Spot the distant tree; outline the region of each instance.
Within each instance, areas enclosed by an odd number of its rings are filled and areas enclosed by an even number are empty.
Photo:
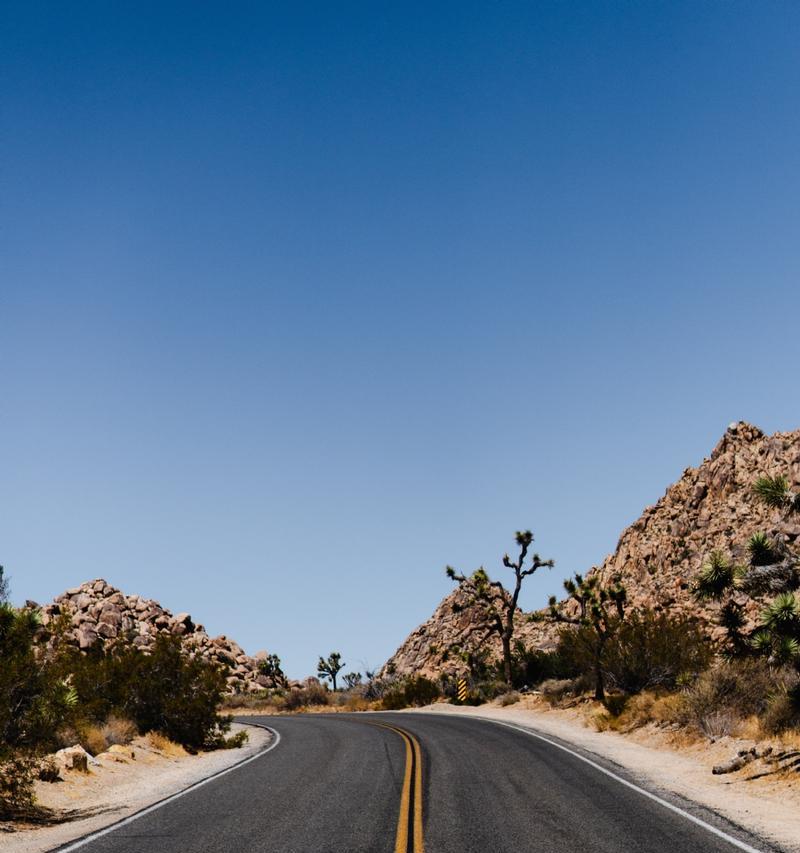
[[[274,654],[268,654],[267,657],[259,661],[258,666],[258,670],[260,674],[272,679],[274,683],[284,686],[288,683],[287,679],[281,667],[281,661],[278,655]]]
[[[614,578],[612,584],[603,586],[597,574],[585,578],[577,573],[573,579],[565,580],[564,587],[571,599],[579,604],[578,614],[574,616],[564,613],[563,604],[558,604],[555,595],[549,600],[550,618],[554,621],[577,626],[577,639],[585,645],[591,657],[595,688],[595,700],[605,702],[604,656],[608,642],[614,637],[625,618],[626,590],[618,578]]]
[[[8,602],[9,594],[9,582],[4,570],[4,567],[0,565],[0,603],[4,603]]]
[[[503,565],[514,571],[514,587],[508,591],[501,581],[491,580],[483,567],[467,576],[448,565],[446,569],[447,576],[458,583],[462,591],[467,594],[467,607],[475,607],[479,614],[478,621],[467,631],[467,636],[477,633],[481,634],[480,642],[484,642],[489,636],[495,635],[500,638],[502,646],[503,669],[504,681],[512,687],[513,675],[513,645],[516,612],[518,607],[518,601],[524,579],[543,567],[550,568],[555,564],[552,559],[544,560],[534,553],[529,566],[525,568],[525,562],[534,537],[531,531],[518,532],[515,537],[519,550],[519,557],[513,562],[507,553],[503,558]]]
[[[362,680],[362,674],[359,672],[351,672],[344,675],[344,684],[347,689],[352,689],[356,687],[361,684]]]
[[[338,652],[331,652],[327,659],[320,656],[318,664],[318,676],[322,679],[330,679],[332,683],[332,688],[334,692],[337,690],[337,677],[339,672],[343,669],[346,664],[341,659],[341,654]]]

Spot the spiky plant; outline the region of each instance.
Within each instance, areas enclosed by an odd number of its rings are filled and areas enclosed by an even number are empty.
[[[476,614],[476,621],[467,632],[467,636],[477,633],[482,634],[478,643],[482,643],[492,635],[496,635],[502,644],[503,672],[506,683],[511,687],[513,678],[513,643],[519,596],[525,579],[542,568],[552,568],[554,560],[545,560],[535,553],[528,560],[528,552],[534,540],[532,531],[517,531],[514,538],[519,549],[518,557],[514,560],[506,553],[502,559],[503,566],[513,571],[513,586],[506,587],[501,581],[491,579],[483,567],[468,576],[450,566],[446,566],[446,574],[452,580],[458,583],[465,594],[466,604],[455,604],[453,610],[457,612],[465,607],[473,607]]]
[[[753,534],[748,541],[747,546],[748,552],[750,556],[750,564],[755,567],[772,565],[778,561],[778,554],[774,543],[765,532],[761,531]]]
[[[753,490],[758,499],[771,508],[780,509],[792,513],[800,511],[800,494],[794,492],[790,489],[788,479],[783,475],[772,476],[763,476],[757,479],[753,486]]]
[[[701,599],[708,599],[719,600],[728,592],[732,590],[740,571],[722,551],[712,551],[702,568],[694,589],[695,595]]]
[[[594,659],[595,699],[605,702],[605,680],[603,671],[604,655],[607,642],[614,636],[625,618],[625,608],[627,601],[627,592],[619,577],[615,576],[610,584],[603,586],[599,574],[590,575],[587,579],[577,573],[573,579],[564,580],[564,587],[570,598],[579,604],[579,614],[574,617],[564,614],[555,597],[551,596],[549,600],[549,608],[550,618],[554,621],[590,629],[592,640],[592,652]]]
[[[800,634],[800,604],[793,593],[781,593],[764,610],[762,616],[763,626],[772,633],[782,636],[789,636]]]

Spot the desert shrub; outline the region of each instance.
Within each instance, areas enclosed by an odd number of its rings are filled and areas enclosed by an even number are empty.
[[[38,769],[38,763],[33,755],[24,753],[12,753],[6,750],[0,759],[0,819],[34,818],[38,813],[34,790],[34,782]]]
[[[47,661],[37,661],[34,649],[34,638],[41,625],[38,612],[30,609],[18,610],[0,601],[0,724],[0,744],[10,748],[26,750],[47,749],[55,745],[55,733],[61,722],[70,716],[76,704],[76,694]]]
[[[773,736],[792,729],[800,729],[800,682],[795,672],[786,671],[781,674],[779,682],[767,700],[767,706],[760,716],[759,722],[762,731]]]
[[[663,693],[652,691],[645,691],[625,698],[622,709],[617,708],[616,719],[609,714],[609,721],[608,728],[623,731],[635,729],[651,723],[658,725],[664,725],[674,723],[679,714],[683,701],[683,696],[678,693]]]
[[[550,679],[544,682],[540,686],[540,690],[542,695],[551,706],[557,706],[566,700],[574,698],[581,695],[592,687],[592,682],[590,677],[582,675],[575,678],[559,679]]]
[[[609,714],[613,717],[619,717],[627,707],[629,697],[626,693],[607,693],[605,701],[605,706]]]
[[[130,649],[126,654],[131,666],[126,693],[119,709],[134,720],[140,732],[159,731],[191,751],[206,748],[217,748],[225,744],[224,735],[230,728],[232,719],[216,713],[226,687],[224,671],[198,657],[189,657],[183,653],[179,638],[161,634],[157,638],[150,655]]]
[[[683,694],[681,703],[676,710],[676,721],[713,737],[732,733],[738,722],[753,715],[761,716],[769,707],[769,697],[774,694],[776,687],[775,674],[760,660],[723,660],[700,675],[694,683]]]
[[[516,691],[512,690],[505,693],[501,695],[499,699],[499,703],[501,707],[506,707],[514,704],[520,701],[520,694]]]
[[[385,710],[395,710],[406,707],[413,706],[419,707],[431,704],[442,696],[441,688],[434,682],[422,676],[407,678],[392,685],[383,695],[382,703]]]
[[[296,711],[305,707],[329,705],[331,700],[331,693],[319,683],[309,682],[305,687],[299,688],[293,688],[287,692],[283,699],[282,706],[282,710],[291,711]]]
[[[373,703],[364,697],[363,693],[358,691],[344,691],[336,694],[336,706],[349,711],[364,711],[373,709]]]
[[[687,619],[645,610],[631,612],[627,619],[605,643],[602,651],[601,666],[605,682],[612,688],[630,694],[653,688],[673,689],[681,678],[693,677],[706,668],[712,659],[712,649],[697,625]],[[593,629],[586,625],[560,632],[557,656],[562,670],[588,675],[594,672],[597,646]]]
[[[603,667],[607,683],[621,691],[631,694],[654,688],[673,689],[681,677],[694,676],[706,669],[710,663],[713,653],[710,645],[697,624],[685,618],[645,610],[633,612],[609,641],[604,651]]]
[[[120,643],[109,650],[95,648],[82,655],[73,648],[62,648],[56,660],[56,666],[77,695],[80,718],[71,720],[71,725],[88,751],[93,753],[129,736],[131,729],[121,721],[131,720],[140,734],[158,730],[190,751],[218,748],[228,744],[224,736],[231,726],[230,718],[220,715],[217,710],[225,693],[225,670],[202,659],[185,654],[180,638],[160,633],[149,654],[130,644]]]
[[[546,680],[573,677],[579,674],[572,662],[566,660],[556,651],[545,651],[527,647],[519,640],[515,645],[512,657],[512,681],[514,688],[519,689],[537,685]],[[496,670],[497,677],[503,675],[499,663]]]

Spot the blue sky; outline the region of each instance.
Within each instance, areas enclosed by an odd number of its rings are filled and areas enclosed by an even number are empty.
[[[0,11],[0,472],[0,559],[12,578],[14,598],[44,600],[93,576],[191,613],[210,630],[280,654],[293,677],[312,673],[318,654],[340,649],[349,668],[379,665],[449,590],[444,564],[502,572],[499,561],[518,528],[533,528],[540,551],[558,565],[528,586],[522,604],[539,607],[567,574],[603,560],[622,530],[690,464],[699,464],[732,420],[747,419],[770,431],[800,428],[796,387],[800,200],[800,9],[792,3],[72,4],[5,3]]]

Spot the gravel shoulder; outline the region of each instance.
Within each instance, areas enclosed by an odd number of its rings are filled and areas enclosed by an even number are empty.
[[[519,704],[504,708],[493,705],[471,707],[436,704],[414,712],[468,716],[524,725],[564,741],[624,768],[650,790],[672,793],[708,808],[790,853],[800,853],[800,772],[793,772],[753,779],[758,769],[715,777],[711,772],[712,766],[728,760],[745,742],[723,737],[716,742],[689,743],[673,740],[665,733],[647,729],[628,734],[591,730],[579,710],[547,710],[535,699],[525,699]]]
[[[37,783],[37,796],[41,805],[71,816],[64,822],[38,827],[0,823],[0,849],[5,853],[42,853],[99,830],[260,752],[268,746],[274,736],[265,729],[243,724],[233,724],[232,733],[245,728],[250,739],[242,748],[190,755],[177,748],[167,752],[154,749],[145,738],[137,738],[131,746],[135,757],[131,759],[122,755],[92,765],[88,774],[77,771],[62,772],[63,781],[55,783]]]

